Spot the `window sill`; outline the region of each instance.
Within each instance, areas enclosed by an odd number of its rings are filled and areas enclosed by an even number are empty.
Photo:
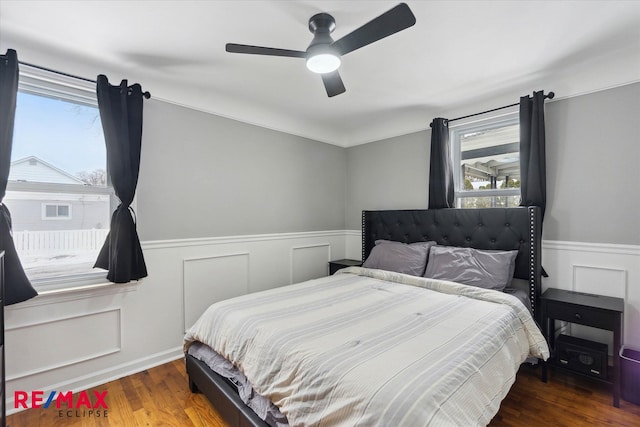
[[[483,197],[488,197],[519,196],[521,191],[520,188],[510,188],[508,189],[494,189],[476,190],[472,190],[456,191],[455,195],[459,198],[465,198],[474,197],[478,198]]]
[[[38,295],[31,299],[17,304],[6,306],[4,310],[9,311],[17,310],[44,305],[47,305],[85,299],[91,299],[103,296],[109,295],[126,293],[136,291],[141,281],[133,281],[125,284],[109,282],[105,282],[99,283],[94,283],[85,285],[68,287],[63,287],[47,290],[38,290]]]
[[[122,286],[127,286],[135,282],[124,284],[119,284],[111,282],[104,282],[106,283],[90,284],[82,286],[76,286],[64,288],[60,288],[49,290],[43,290],[38,292],[39,296],[48,296],[68,294],[71,293],[107,289],[111,287]]]
[[[82,289],[96,285],[107,285],[110,283],[106,278],[107,273],[105,270],[95,269],[89,271],[75,272],[72,270],[52,269],[47,272],[48,276],[40,273],[40,277],[30,278],[32,286],[37,290],[39,294],[46,294],[52,291],[69,291],[75,289]],[[29,277],[29,272],[26,273]]]

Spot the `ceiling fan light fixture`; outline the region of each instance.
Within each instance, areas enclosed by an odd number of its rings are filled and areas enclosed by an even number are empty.
[[[329,73],[334,71],[338,69],[341,63],[340,58],[336,55],[332,53],[328,53],[319,53],[308,57],[306,61],[306,65],[309,70],[315,73],[322,74]]]
[[[225,48],[226,52],[299,58],[305,58],[307,67],[311,72],[320,74],[328,96],[332,97],[345,92],[345,87],[338,71],[341,64],[341,56],[354,51],[412,26],[417,22],[407,3],[401,3],[391,9],[345,35],[335,42],[330,35],[335,29],[335,19],[329,13],[317,13],[310,18],[308,24],[309,30],[314,36],[306,51],[293,50],[269,47],[228,43]]]

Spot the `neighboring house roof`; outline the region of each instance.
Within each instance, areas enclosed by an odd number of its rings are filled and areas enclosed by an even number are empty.
[[[63,184],[74,184],[85,185],[85,182],[78,178],[40,159],[34,156],[30,156],[15,161],[11,163],[9,177],[9,181],[34,182],[39,182]]]

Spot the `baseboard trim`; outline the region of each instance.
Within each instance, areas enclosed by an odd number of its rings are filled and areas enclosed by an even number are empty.
[[[183,347],[179,346],[165,351],[160,352],[119,365],[79,377],[74,378],[70,381],[66,381],[48,386],[40,387],[39,390],[57,390],[77,392],[95,387],[161,365],[184,357]],[[14,396],[7,396],[6,400],[7,416],[25,410],[22,408],[14,408]]]

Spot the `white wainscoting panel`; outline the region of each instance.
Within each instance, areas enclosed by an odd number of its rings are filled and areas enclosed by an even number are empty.
[[[94,312],[22,325],[5,328],[6,356],[6,365],[13,368],[7,375],[7,382],[44,372],[87,361],[121,351],[121,312],[119,308],[98,312]]]
[[[233,253],[186,259],[183,262],[184,322],[185,330],[191,327],[208,306],[216,302],[249,293],[249,252]]]
[[[331,247],[329,243],[322,243],[318,244],[291,247],[291,283],[296,283],[321,277],[328,275],[328,263],[331,259]]]
[[[593,293],[605,296],[624,298],[626,299],[627,271],[623,269],[593,266],[577,265],[573,265],[573,290],[578,292]]]
[[[350,259],[365,261],[361,259],[362,257],[362,234],[361,230],[347,230],[345,238],[346,248],[345,247],[346,258]]]
[[[640,348],[640,246],[556,241],[543,241],[542,263],[549,276],[543,279],[543,290],[551,287],[615,297],[624,298],[625,302],[623,343],[634,348]],[[599,342],[607,343],[611,352],[612,344],[612,333],[578,325],[571,325],[568,332],[573,335]]]

